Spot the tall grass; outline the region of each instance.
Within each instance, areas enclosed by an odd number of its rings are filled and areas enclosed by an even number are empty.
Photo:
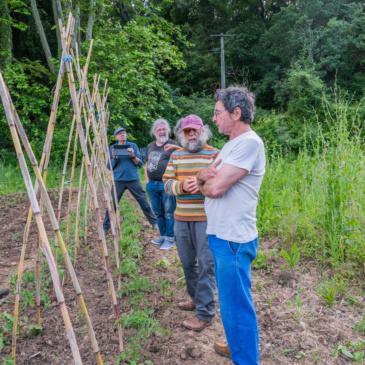
[[[335,101],[323,100],[326,111],[325,120],[318,122],[320,134],[316,141],[311,141],[312,148],[303,149],[294,160],[281,155],[268,156],[267,170],[260,193],[258,212],[258,222],[260,234],[267,237],[281,237],[289,246],[296,242],[302,253],[324,263],[329,263],[333,266],[350,268],[347,273],[353,273],[351,265],[363,266],[365,259],[364,229],[365,217],[365,196],[364,192],[365,180],[363,137],[362,127],[363,123],[358,114],[343,97],[335,95]]]

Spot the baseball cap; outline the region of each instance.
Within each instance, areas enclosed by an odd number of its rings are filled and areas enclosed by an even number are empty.
[[[115,137],[117,133],[121,131],[126,131],[126,129],[122,127],[118,127],[120,128],[115,129],[114,134]]]
[[[188,115],[187,117],[183,118],[181,124],[181,129],[179,130],[190,129],[199,129],[203,126],[203,122],[201,118],[199,116],[195,115]]]

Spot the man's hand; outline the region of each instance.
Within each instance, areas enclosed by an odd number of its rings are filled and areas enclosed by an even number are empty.
[[[189,176],[183,183],[183,189],[185,192],[189,192],[191,194],[196,194],[200,192],[200,190],[197,184],[196,178],[194,177]]]
[[[118,157],[114,155],[114,147],[112,150],[112,157],[113,157],[115,161],[116,159],[117,161]]]
[[[180,149],[181,147],[177,145],[169,143],[170,144],[166,144],[164,147],[164,150],[167,151]]]
[[[133,148],[129,148],[127,149],[130,153],[130,158],[132,158],[133,159],[135,155],[134,152]]]
[[[200,171],[197,176],[197,182],[199,186],[201,185],[208,180],[215,177],[218,173],[220,171],[216,169],[222,161],[221,159],[220,159],[216,161],[206,169]]]

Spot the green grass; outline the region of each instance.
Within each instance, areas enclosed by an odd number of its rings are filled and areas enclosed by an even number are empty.
[[[320,136],[318,141],[312,141],[312,149],[303,151],[294,159],[283,155],[268,156],[267,169],[260,192],[258,211],[258,224],[260,235],[267,237],[281,237],[288,248],[297,242],[300,252],[322,264],[326,263],[338,267],[345,267],[349,262],[361,268],[365,259],[364,239],[365,203],[364,187],[365,183],[364,155],[361,122],[356,115],[348,116],[348,103],[341,98],[331,109],[329,105],[326,120],[320,122],[329,124],[331,132]],[[352,270],[347,270],[347,274],[353,275]]]
[[[26,188],[23,179],[21,171],[19,165],[12,166],[10,165],[6,165],[0,161],[0,197],[6,196],[15,193],[26,192]],[[59,189],[61,184],[62,175],[63,167],[49,167],[47,174],[47,189]],[[78,187],[79,181],[80,168],[75,169],[75,174],[73,183],[73,187]],[[65,187],[70,186],[66,183],[70,181],[71,168],[69,168],[66,173],[65,180]],[[32,167],[28,165],[28,169],[34,186],[35,178]]]

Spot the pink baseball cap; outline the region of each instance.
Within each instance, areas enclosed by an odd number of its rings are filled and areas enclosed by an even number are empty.
[[[201,118],[199,116],[195,115],[188,115],[188,116],[182,119],[181,128],[180,130],[189,129],[199,129],[203,126],[203,122]]]

